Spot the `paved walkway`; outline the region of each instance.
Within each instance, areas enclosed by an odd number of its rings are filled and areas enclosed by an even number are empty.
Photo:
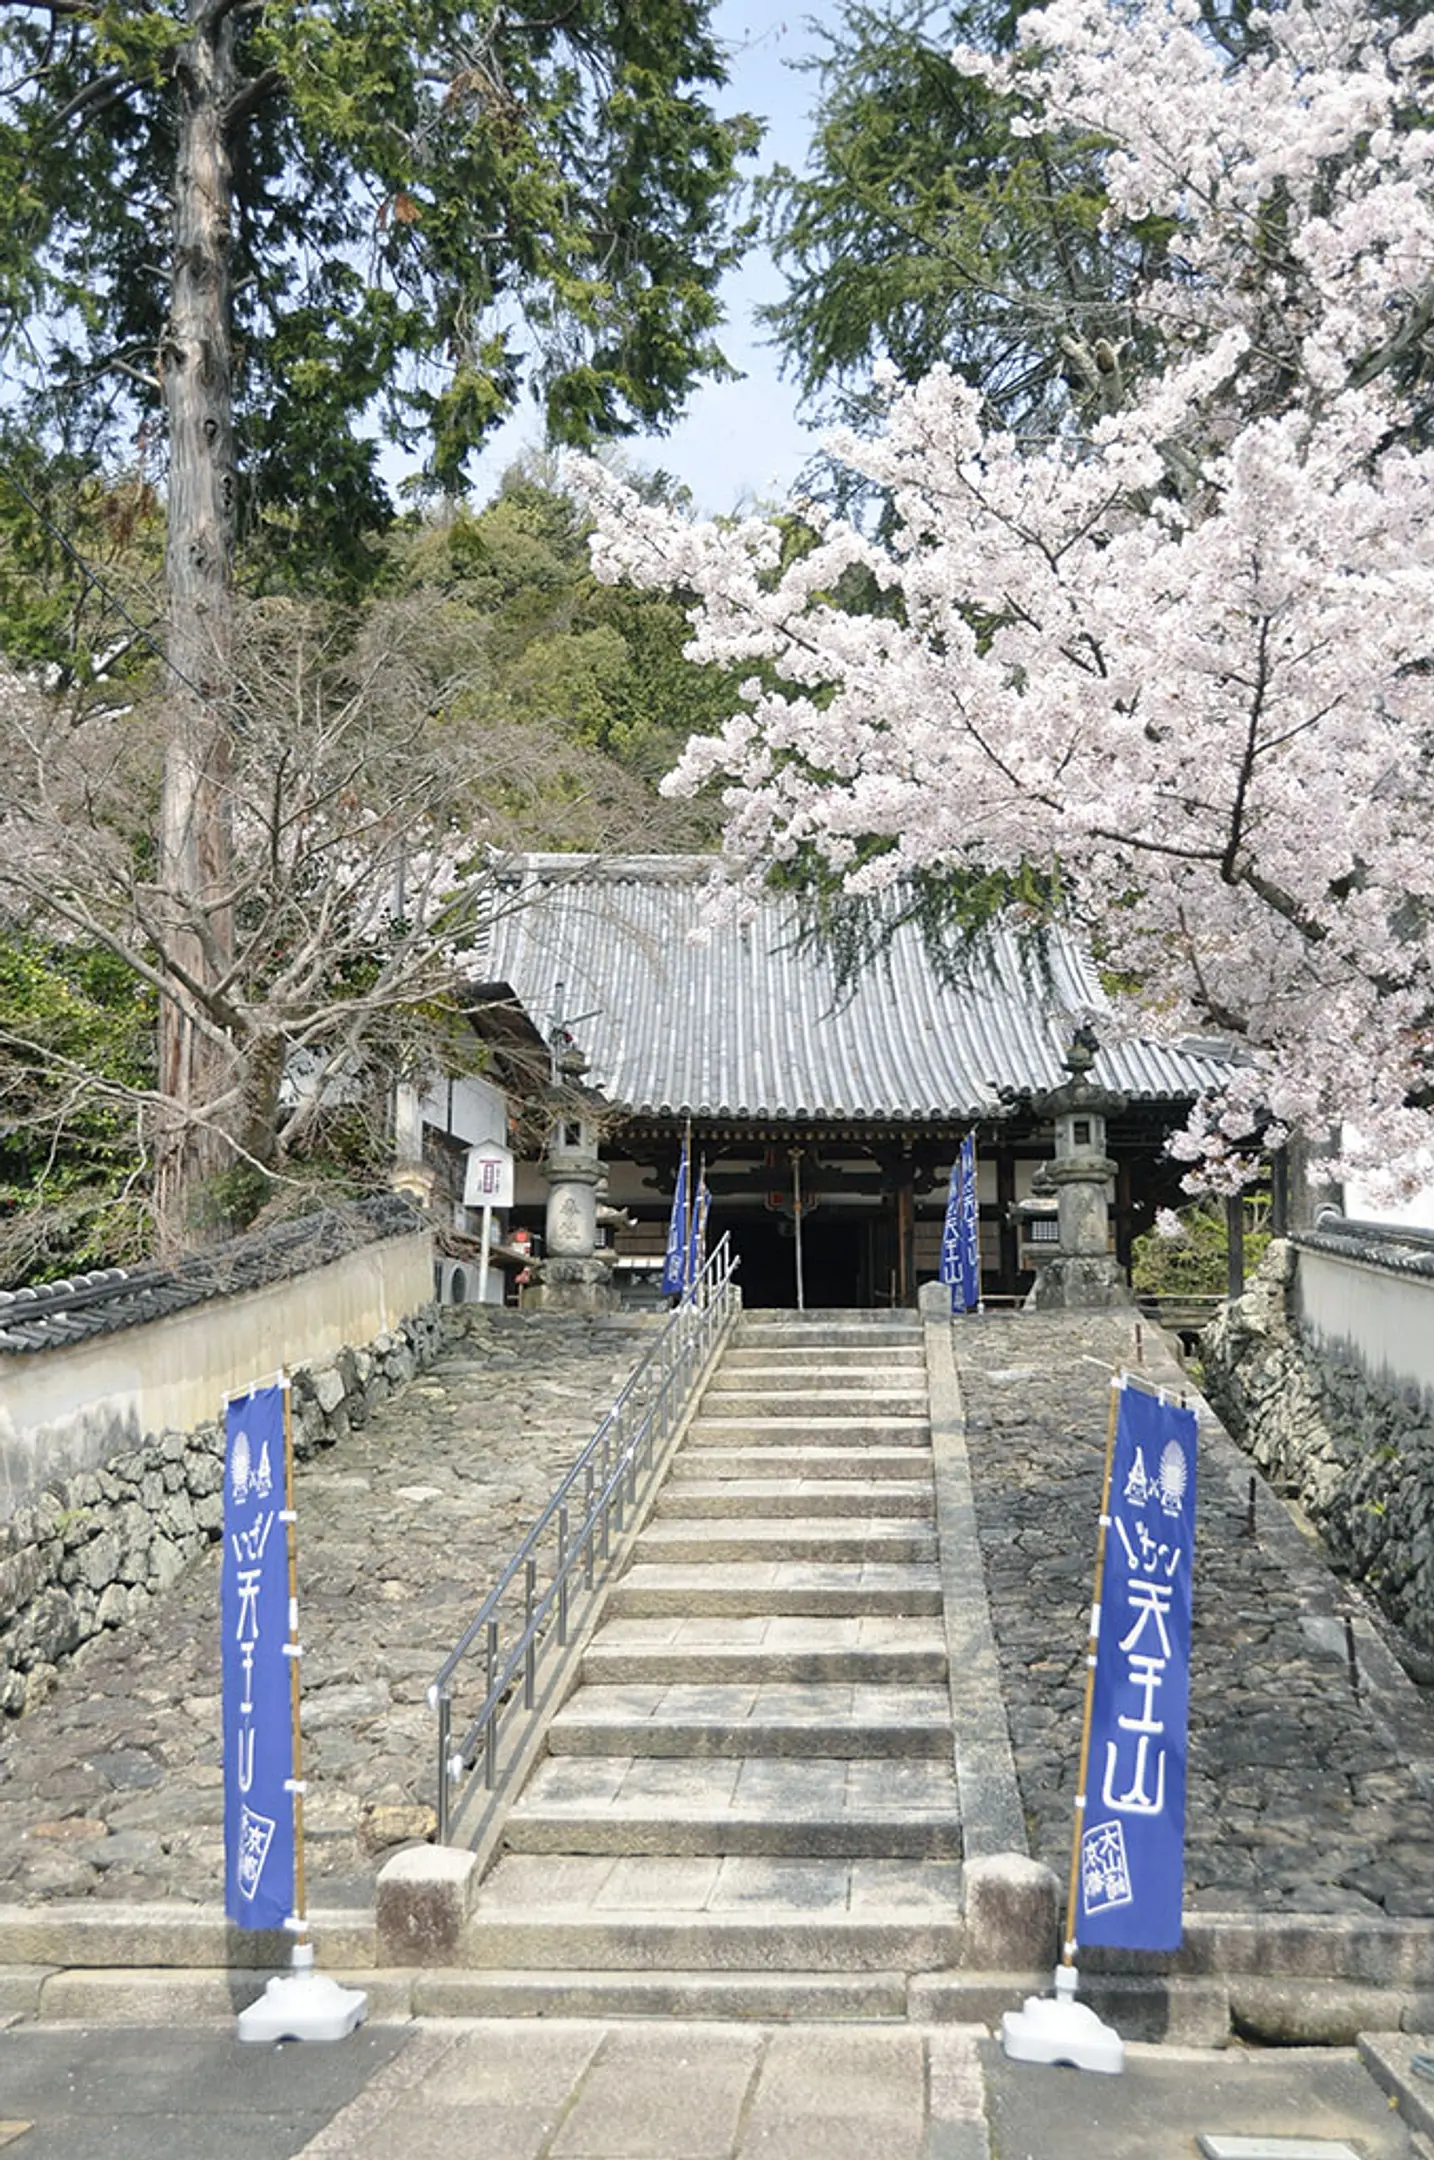
[[[1160,2160],[1198,2160],[1203,2138],[1311,2140],[1324,2160],[1428,2160],[1434,2086],[1408,2070],[1408,2052],[1380,2040],[1363,2050],[1197,2052],[1132,2046],[1116,2079],[1010,2062],[975,2028],[600,2021],[368,2026],[335,2047],[246,2048],[228,2031],[168,2028],[118,2032],[19,2028],[0,2035],[0,2132],[27,2123],[4,2160],[98,2160],[468,2160],[848,2160]],[[1265,2146],[1292,2160],[1308,2143]]]
[[[441,1360],[334,1450],[297,1468],[305,1700],[306,1854],[316,1905],[371,1905],[375,1871],[394,1844],[431,1832],[435,1776],[433,1720],[423,1695],[428,1681],[514,1546],[612,1400],[650,1337],[652,1322],[608,1323],[513,1315],[475,1317],[473,1332],[455,1335]],[[0,1905],[55,1899],[223,1901],[217,1546],[136,1624],[95,1639],[64,1670],[49,1701],[21,1721],[0,1721]]]

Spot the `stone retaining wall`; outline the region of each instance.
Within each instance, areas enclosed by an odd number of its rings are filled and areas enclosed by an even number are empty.
[[[1374,1377],[1329,1345],[1319,1346],[1296,1319],[1297,1248],[1282,1240],[1272,1243],[1245,1296],[1225,1309],[1202,1337],[1205,1393],[1221,1419],[1274,1485],[1296,1500],[1318,1529],[1336,1566],[1366,1586],[1389,1619],[1423,1652],[1434,1652],[1434,1410],[1418,1391]]]
[[[155,1434],[99,1465],[53,1479],[0,1524],[0,1711],[16,1716],[48,1695],[58,1664],[88,1639],[133,1618],[223,1531],[223,1426],[219,1419],[186,1433]],[[365,1423],[373,1408],[434,1360],[444,1327],[439,1309],[431,1304],[361,1348],[342,1348],[331,1361],[296,1368],[291,1375],[294,1452],[303,1460]]]

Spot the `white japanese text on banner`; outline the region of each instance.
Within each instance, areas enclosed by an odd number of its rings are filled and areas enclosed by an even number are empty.
[[[293,1729],[287,1527],[285,1516],[285,1388],[275,1384],[230,1401],[226,1415],[224,1554],[221,1597],[225,1831],[227,1916],[243,1928],[281,1928],[293,1911],[295,1872]]]
[[[1127,1383],[1121,1390],[1111,1474],[1084,1817],[1079,1846],[1079,1943],[1171,1951],[1180,1945],[1196,1472],[1195,1413]]]

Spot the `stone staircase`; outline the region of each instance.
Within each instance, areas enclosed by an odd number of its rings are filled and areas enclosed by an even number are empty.
[[[897,1316],[747,1316],[740,1323],[582,1664],[580,1683],[549,1727],[546,1752],[508,1818],[503,1856],[479,1888],[460,1959],[443,1988],[467,2014],[607,2014],[905,2016],[909,1976],[953,1963],[959,1952],[961,1838],[936,1545],[929,1423],[920,1326]]]

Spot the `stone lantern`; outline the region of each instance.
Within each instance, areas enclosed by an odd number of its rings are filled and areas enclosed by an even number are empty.
[[[550,1188],[546,1210],[544,1259],[534,1264],[521,1301],[525,1308],[592,1312],[611,1310],[616,1302],[612,1274],[613,1250],[598,1251],[597,1197],[606,1180],[590,1111],[577,1086],[586,1061],[569,1049],[556,1058],[555,1114],[541,1171]]]
[[[1057,1195],[1058,1243],[1031,1290],[1028,1302],[1035,1309],[1097,1309],[1131,1304],[1131,1293],[1123,1272],[1109,1250],[1110,1195],[1117,1164],[1106,1155],[1106,1116],[1124,1106],[1124,1095],[1093,1082],[1090,1075],[1098,1047],[1093,1030],[1084,1024],[1075,1034],[1063,1062],[1071,1078],[1060,1087],[1033,1098],[1033,1108],[1054,1121],[1055,1155],[1045,1169],[1046,1179]]]

